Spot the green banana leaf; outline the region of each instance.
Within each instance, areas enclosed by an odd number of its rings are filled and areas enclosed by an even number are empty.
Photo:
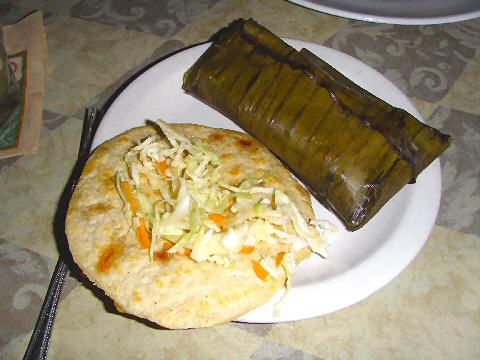
[[[208,49],[184,75],[183,89],[227,116],[271,150],[299,177],[318,200],[337,215],[349,231],[357,230],[367,223],[405,184],[414,182],[419,173],[424,169],[450,145],[451,137],[421,122],[405,111],[387,104],[354,83],[328,64],[304,48],[299,52],[253,20],[240,20],[233,23],[221,33]]]

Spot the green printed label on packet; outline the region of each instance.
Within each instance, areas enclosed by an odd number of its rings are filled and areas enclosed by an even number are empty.
[[[0,128],[0,150],[12,148],[18,146],[18,141],[20,137],[23,117],[23,112],[25,92],[27,77],[25,76],[26,72],[27,51],[23,51],[19,53],[11,55],[8,57],[13,71],[18,83],[20,90],[20,95],[19,104],[4,124]]]

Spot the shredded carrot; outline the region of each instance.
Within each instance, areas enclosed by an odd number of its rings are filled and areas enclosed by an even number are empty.
[[[209,218],[217,224],[221,226],[225,226],[227,222],[227,218],[223,215],[218,213],[211,213],[213,214],[209,214]]]
[[[175,245],[171,242],[166,242],[163,247],[163,250],[161,250],[165,253],[166,253]]]
[[[184,255],[188,256],[188,258],[191,254],[192,250],[191,248],[185,248],[184,251]]]
[[[282,252],[279,252],[276,258],[275,264],[277,265],[275,266],[279,266],[282,262],[284,258],[286,253],[284,251],[280,251]]]
[[[156,260],[162,260],[164,261],[169,259],[172,255],[173,254],[168,253],[168,250],[172,248],[175,245],[171,242],[166,242],[163,247],[162,251],[157,252],[156,251],[154,255]]]
[[[253,269],[258,278],[262,279],[260,280],[265,280],[269,274],[269,273],[260,263],[256,261],[252,261],[253,265]]]
[[[146,228],[145,223],[143,218],[140,219],[140,224],[137,229],[137,235],[140,245],[143,249],[147,249],[150,248],[150,244],[151,244],[148,232]]]
[[[139,210],[139,203],[134,193],[134,191],[132,187],[128,182],[124,181],[121,182],[121,187],[130,205],[132,213],[132,215],[135,215]]]
[[[167,162],[164,160],[165,161],[157,162],[155,164],[156,168],[158,173],[161,175],[165,175],[167,170],[168,166]]]
[[[253,246],[243,246],[240,252],[240,253],[244,254],[248,254],[254,251],[255,247]]]
[[[140,208],[138,200],[135,195],[132,187],[127,181],[121,181],[121,187],[130,205],[131,209],[132,215],[136,215]],[[140,246],[145,249],[150,247],[150,241],[148,233],[146,229],[145,223],[143,218],[140,218],[140,223],[137,229],[137,236]]]

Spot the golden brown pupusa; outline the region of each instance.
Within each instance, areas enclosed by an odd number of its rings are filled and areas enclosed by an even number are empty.
[[[285,278],[277,280],[270,277],[261,282],[252,269],[252,259],[258,257],[260,252],[279,252],[278,248],[260,247],[252,254],[243,254],[227,268],[208,261],[198,263],[186,256],[172,256],[164,261],[151,261],[147,250],[140,247],[133,231],[129,231],[129,223],[122,212],[123,202],[115,187],[115,174],[120,170],[126,170],[124,155],[141,140],[156,132],[155,127],[147,126],[130,130],[106,142],[95,151],[86,166],[71,201],[67,216],[66,229],[70,247],[73,257],[85,274],[111,297],[122,311],[142,317],[169,328],[203,327],[230,321],[267,302],[284,284]],[[173,126],[176,131],[191,139],[198,139],[221,158],[223,181],[232,185],[237,185],[247,178],[262,178],[265,186],[274,186],[285,192],[307,219],[314,217],[310,201],[310,196],[271,153],[247,134],[221,129],[214,129],[197,125],[183,124]],[[297,261],[310,255],[309,249],[297,254]]]

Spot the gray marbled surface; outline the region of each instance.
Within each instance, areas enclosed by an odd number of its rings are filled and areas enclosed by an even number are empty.
[[[279,0],[185,0],[181,1],[111,0],[0,0],[0,25],[13,22],[34,10],[43,9],[49,49],[41,148],[37,154],[0,160],[0,282],[2,290],[0,298],[0,358],[17,358],[23,355],[58,254],[52,226],[58,200],[75,160],[85,106],[102,106],[120,85],[141,68],[155,60],[194,43],[205,41],[219,29],[238,17],[252,17],[280,36],[323,44],[354,56],[378,71],[398,86],[414,103],[428,123],[453,136],[454,142],[441,158],[443,183],[441,207],[434,229],[424,249],[409,267],[394,281],[364,301],[333,314],[293,323],[260,325],[233,323],[208,329],[180,331],[155,330],[109,310],[108,306],[81,281],[69,278],[61,302],[50,353],[52,358],[140,358],[337,359],[353,358],[378,359],[471,359],[480,357],[480,186],[480,19],[444,25],[408,26],[366,23],[322,14]]]

